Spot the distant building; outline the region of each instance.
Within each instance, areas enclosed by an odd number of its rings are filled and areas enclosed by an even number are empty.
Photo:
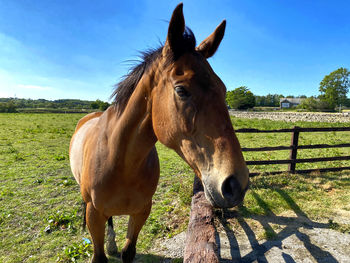
[[[302,98],[280,98],[280,107],[281,109],[286,108],[290,108],[295,107],[301,103],[304,99]]]

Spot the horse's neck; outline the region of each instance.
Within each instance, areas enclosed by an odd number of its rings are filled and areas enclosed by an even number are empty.
[[[115,119],[113,124],[108,126],[111,128],[109,142],[111,144],[109,148],[113,150],[115,160],[123,160],[123,166],[136,168],[138,164],[141,165],[155,144],[157,140],[153,130],[152,123],[151,102],[149,101],[150,91],[148,85],[147,79],[142,81],[137,86],[123,112]]]

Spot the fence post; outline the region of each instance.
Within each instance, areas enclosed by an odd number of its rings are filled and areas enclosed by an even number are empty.
[[[213,220],[214,217],[213,208],[209,202],[207,201],[204,193],[202,184],[199,178],[196,175],[195,177],[193,189],[194,194],[192,198],[190,218],[186,237],[184,253],[184,263],[197,263],[201,262],[210,263],[219,263],[219,260],[216,254],[217,246],[215,236],[215,230]]]
[[[297,156],[298,143],[299,135],[299,128],[298,126],[294,126],[294,129],[291,138],[291,146],[292,148],[290,152],[290,156],[289,160],[294,161],[296,160]],[[295,173],[296,163],[294,162],[290,163],[289,162],[288,171],[290,173]]]

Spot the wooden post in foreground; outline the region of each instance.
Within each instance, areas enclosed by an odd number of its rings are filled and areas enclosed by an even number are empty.
[[[213,208],[210,203],[206,200],[202,184],[199,178],[195,176],[193,189],[194,193],[192,198],[190,219],[187,232],[185,248],[184,255],[184,263],[218,263],[219,261],[216,253],[215,230],[213,223]]]
[[[295,126],[292,135],[291,140],[291,144],[292,148],[290,152],[290,160],[295,161],[297,157],[298,142],[299,136],[299,127]],[[289,163],[288,170],[288,172],[293,173],[295,173],[296,164],[294,161],[293,163]]]

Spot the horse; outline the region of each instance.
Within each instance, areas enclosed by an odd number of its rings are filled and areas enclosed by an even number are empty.
[[[179,4],[174,10],[169,25],[165,44],[159,48],[143,53],[143,60],[130,71],[116,87],[113,93],[114,103],[104,112],[91,113],[79,120],[70,143],[70,163],[72,172],[80,188],[81,194],[86,206],[86,223],[92,237],[93,247],[92,263],[108,262],[104,249],[105,225],[108,220],[107,239],[111,241],[107,246],[107,252],[116,250],[112,220],[112,216],[129,215],[129,221],[125,245],[121,252],[122,263],[132,262],[136,253],[136,244],[139,233],[150,213],[152,204],[152,197],[156,190],[160,172],[159,162],[155,145],[157,141],[174,150],[192,169],[203,185],[206,198],[213,206],[223,208],[236,206],[242,202],[249,184],[249,173],[237,138],[233,128],[225,101],[226,87],[210,66],[207,59],[214,55],[224,35],[226,24],[226,19],[202,42],[197,46],[193,32],[184,24],[183,5]]]

